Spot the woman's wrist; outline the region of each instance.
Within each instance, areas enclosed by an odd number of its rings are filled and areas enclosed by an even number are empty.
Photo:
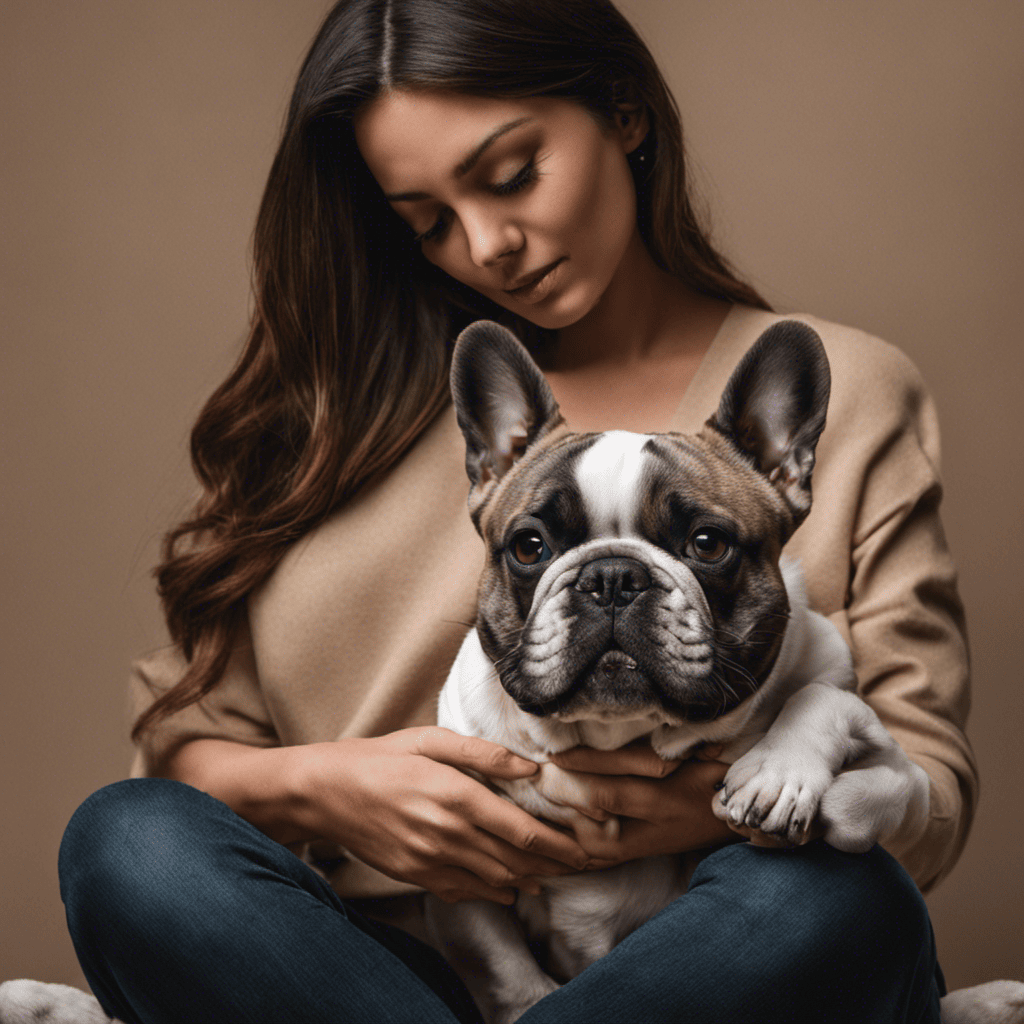
[[[183,745],[167,760],[162,774],[193,786],[222,801],[241,817],[278,842],[286,844],[317,839],[307,794],[312,790],[310,783],[318,745],[260,748],[233,741],[210,738],[193,740]]]

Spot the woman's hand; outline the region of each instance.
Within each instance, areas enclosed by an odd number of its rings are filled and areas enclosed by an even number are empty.
[[[656,854],[685,852],[740,839],[735,831],[713,814],[712,799],[729,766],[711,759],[716,751],[704,750],[699,761],[663,761],[645,741],[608,752],[580,747],[552,756],[551,760],[561,768],[572,772],[589,801],[572,805],[589,817],[605,821],[611,814],[622,818],[618,838],[611,840],[583,830],[576,837],[594,859],[607,865]]]
[[[304,751],[294,820],[307,832],[338,842],[367,863],[391,877],[418,884],[448,902],[476,897],[511,904],[515,886],[538,892],[533,876],[563,874],[586,867],[590,858],[572,837],[550,828],[461,771],[466,768],[494,778],[513,779],[533,775],[539,766],[483,739],[465,737],[439,727],[409,728],[380,738],[343,740],[294,749]]]

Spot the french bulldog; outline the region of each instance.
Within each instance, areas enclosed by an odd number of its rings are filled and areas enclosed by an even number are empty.
[[[439,697],[439,725],[496,742],[542,766],[530,779],[488,782],[532,815],[565,827],[616,834],[617,818],[599,823],[575,809],[587,803],[573,776],[550,763],[549,755],[581,744],[608,751],[644,737],[663,759],[685,758],[712,744],[730,768],[714,801],[716,814],[739,831],[795,845],[816,834],[844,851],[863,851],[894,833],[908,815],[927,815],[929,784],[923,769],[911,762],[856,692],[852,657],[836,627],[808,606],[797,565],[782,558],[783,546],[809,512],[816,445],[825,424],[831,377],[823,345],[811,327],[796,321],[777,322],[760,337],[732,373],[716,411],[698,434],[570,433],[541,371],[515,336],[495,323],[480,321],[463,330],[454,348],[451,381],[457,419],[465,438],[470,515],[486,547],[475,628],[468,634]],[[520,893],[514,918],[504,908],[480,901],[449,905],[428,897],[427,918],[434,940],[465,981],[488,1021],[504,1024],[590,964],[684,891],[697,861],[694,856],[659,856],[597,872],[543,879],[543,896]],[[543,966],[531,955],[526,939],[544,946]]]

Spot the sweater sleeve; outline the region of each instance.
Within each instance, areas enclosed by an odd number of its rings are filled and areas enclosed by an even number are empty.
[[[877,352],[871,382],[862,382],[858,419],[871,418],[871,443],[862,450],[859,498],[852,531],[851,564],[845,618],[858,675],[860,693],[910,757],[926,771],[930,780],[930,812],[926,825],[897,832],[886,845],[926,892],[953,867],[964,845],[977,800],[978,782],[975,759],[964,732],[969,706],[969,665],[964,615],[957,591],[956,573],[940,521],[939,430],[934,406],[915,367],[899,352],[886,345]]]
[[[160,721],[140,738],[131,770],[132,777],[161,775],[166,758],[184,743],[197,738],[227,739],[261,747],[276,746],[279,741],[259,685],[249,628],[247,622],[237,638],[226,672],[211,692],[200,701]],[[135,719],[184,675],[186,664],[179,648],[169,645],[133,663],[130,679],[130,702]]]

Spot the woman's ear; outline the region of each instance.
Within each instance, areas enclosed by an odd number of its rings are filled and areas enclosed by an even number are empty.
[[[622,143],[624,153],[628,155],[634,151],[645,139],[649,130],[649,121],[646,106],[641,104],[633,108],[618,107],[616,114],[616,128]]]
[[[623,146],[623,150],[626,156],[639,147],[648,134],[650,123],[646,104],[643,101],[635,82],[625,79],[613,82],[611,88],[611,97],[615,127]]]

